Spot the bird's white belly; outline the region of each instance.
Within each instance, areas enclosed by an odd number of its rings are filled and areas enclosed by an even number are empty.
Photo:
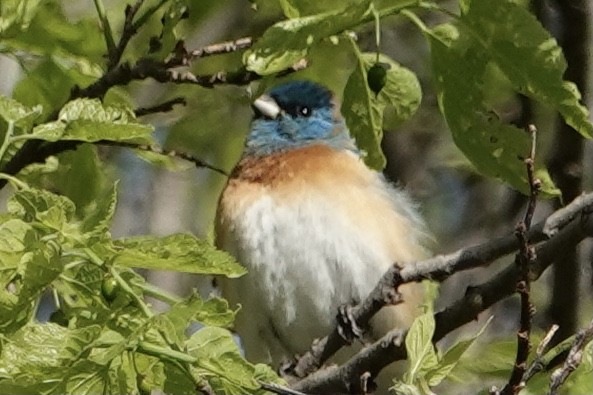
[[[261,359],[262,351],[271,344],[278,343],[278,351],[272,346],[269,353],[273,362],[284,356],[305,351],[310,345],[313,339],[327,334],[333,325],[337,307],[342,304],[360,300],[368,294],[392,261],[384,246],[380,245],[375,233],[380,229],[365,229],[364,225],[353,223],[342,206],[336,207],[333,200],[312,194],[300,199],[275,200],[273,195],[264,195],[249,203],[234,220],[224,247],[248,268],[248,274],[228,286],[233,290],[227,294],[231,302],[242,303],[242,310],[237,318],[236,327],[246,343],[247,354],[258,354],[257,359]]]

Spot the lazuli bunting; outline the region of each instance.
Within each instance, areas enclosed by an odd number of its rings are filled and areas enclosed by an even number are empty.
[[[334,326],[339,305],[364,300],[390,265],[414,262],[426,256],[423,244],[425,228],[414,206],[403,191],[388,183],[381,174],[370,169],[364,164],[330,91],[318,84],[307,81],[294,81],[277,86],[254,102],[255,114],[242,158],[233,171],[220,198],[216,221],[217,245],[230,253],[247,268],[248,274],[238,279],[226,280],[221,284],[223,295],[232,303],[242,305],[236,320],[236,329],[242,339],[247,359],[277,366],[282,360],[307,351],[314,339],[328,334]],[[378,338],[394,327],[407,328],[418,313],[422,297],[421,284],[407,284],[400,288],[405,303],[384,308],[371,321],[371,336]]]

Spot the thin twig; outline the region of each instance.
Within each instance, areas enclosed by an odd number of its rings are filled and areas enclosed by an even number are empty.
[[[97,143],[103,145],[122,147],[141,150],[171,157],[182,159],[193,163],[196,167],[209,169],[228,177],[228,173],[224,170],[208,163],[187,153],[162,148],[157,146],[140,144],[128,142],[118,141],[117,142],[113,141],[102,140]]]
[[[92,84],[85,88],[75,87],[71,94],[71,99],[82,97],[95,98],[102,98],[111,87],[126,85],[135,80],[142,80],[150,78],[162,83],[193,84],[208,88],[221,84],[246,85],[263,77],[244,68],[232,72],[223,71],[210,75],[196,75],[187,70],[179,70],[167,68],[166,63],[147,58],[143,58],[133,65],[123,63],[108,72]],[[276,75],[284,76],[306,68],[308,63],[303,59]]]
[[[520,296],[520,327],[517,333],[517,347],[515,363],[508,382],[502,390],[500,394],[505,395],[517,394],[522,388],[524,375],[527,368],[527,360],[530,348],[530,337],[534,308],[530,300],[530,287],[529,268],[535,257],[534,249],[530,245],[527,234],[530,229],[537,202],[537,198],[541,185],[541,181],[535,178],[535,162],[537,130],[534,125],[528,125],[528,131],[532,141],[529,157],[525,160],[530,190],[528,205],[523,221],[517,225],[516,234],[519,244],[519,251],[516,255],[515,262],[519,270],[520,275],[517,281],[516,289]]]
[[[193,50],[188,52],[189,60],[192,60],[196,58],[200,58],[209,56],[229,53],[248,48],[253,45],[253,39],[250,37],[244,37],[236,40],[219,43],[206,46],[202,48]]]
[[[553,324],[544,337],[540,342],[536,350],[536,354],[535,358],[526,371],[522,378],[522,382],[521,386],[524,387],[527,382],[537,373],[541,371],[545,368],[546,364],[544,362],[545,354],[547,350],[548,346],[559,327],[557,324]]]
[[[118,43],[114,51],[109,53],[109,58],[107,66],[107,70],[112,70],[119,63],[127,45],[133,36],[137,33],[139,26],[134,25],[133,19],[145,0],[138,0],[132,5],[127,5],[125,11],[125,16],[122,34]]]
[[[116,49],[115,42],[113,38],[113,35],[109,20],[106,15],[105,7],[102,0],[94,0],[95,7],[100,20],[101,25],[103,32],[106,44],[109,58],[115,53]]]
[[[554,371],[551,376],[550,389],[549,395],[556,395],[559,387],[565,382],[568,377],[578,366],[582,362],[583,350],[588,343],[593,339],[593,319],[589,325],[589,326],[579,331],[575,337],[574,341],[566,359],[562,367]]]
[[[139,108],[133,111],[138,117],[156,113],[165,112],[169,112],[173,110],[173,106],[179,104],[185,106],[187,103],[184,97],[176,97],[175,98],[154,106],[143,108]]]

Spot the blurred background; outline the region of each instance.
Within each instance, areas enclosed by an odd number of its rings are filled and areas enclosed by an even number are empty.
[[[383,147],[389,163],[384,171],[389,179],[406,189],[417,202],[436,241],[431,248],[435,253],[446,253],[511,233],[524,212],[527,199],[499,182],[476,174],[455,145],[439,111],[431,77],[430,54],[424,37],[408,20],[394,16],[382,20],[382,51],[417,74],[423,89],[422,106],[411,120],[401,125],[392,125],[387,115]],[[126,149],[83,146],[76,151],[61,155],[67,166],[61,174],[59,189],[80,203],[92,198],[92,192],[86,188],[101,188],[119,179],[119,201],[112,231],[114,237],[148,234],[163,235],[186,231],[210,239],[217,198],[227,178],[209,170],[180,165],[184,170],[173,171],[145,163]],[[157,138],[168,148],[187,152],[229,172],[239,158],[251,115],[249,104],[253,93],[284,80],[270,77],[246,87],[224,86],[208,89],[192,85],[166,85],[147,80],[112,90],[105,101],[127,100],[137,107],[147,107],[178,96],[186,97],[187,106],[177,106],[171,112],[143,117],[142,121],[155,125]],[[49,33],[70,44],[71,52],[94,56],[99,64],[105,51],[102,37],[95,32],[99,24],[92,1],[54,1],[44,5],[63,15],[65,23],[60,26],[37,26],[40,48],[22,56],[0,56],[0,94],[17,98],[25,104],[40,102],[49,105],[48,114],[66,99],[73,82],[86,86],[100,72],[91,65],[73,67],[43,42]],[[488,99],[494,106],[498,117],[522,127],[532,122],[538,129],[538,161],[548,164],[551,173],[563,193],[564,203],[584,192],[593,190],[593,145],[562,124],[555,113],[514,93],[500,72],[493,69],[487,82],[491,88]],[[536,327],[546,330],[553,321],[560,324],[559,338],[569,336],[592,318],[593,250],[589,241],[576,250],[565,250],[563,260],[548,270],[533,286]],[[180,25],[180,33],[189,49],[247,36],[257,38],[274,22],[284,18],[276,1],[210,1],[190,2],[189,18]],[[577,83],[589,108],[591,96],[591,14],[587,0],[533,1],[530,7],[563,46],[569,65],[566,78]],[[310,79],[324,83],[340,97],[354,65],[354,58],[347,43],[326,41],[314,48],[309,57],[311,67],[283,79]],[[481,313],[479,322],[464,327],[463,331],[473,331],[490,315],[495,314],[487,339],[514,340],[518,316],[518,298],[512,297],[494,306],[491,312]],[[513,257],[507,257],[489,267],[455,275],[442,285],[439,306],[443,307],[463,295],[468,285],[481,283],[513,261]],[[162,272],[145,272],[148,280],[182,296],[197,286],[204,295],[212,292],[209,280],[192,275]],[[199,59],[190,68],[196,75],[240,68],[241,52]],[[123,24],[124,2],[106,1],[107,14],[116,33]],[[146,29],[133,39],[124,57],[131,59],[144,51],[151,29]],[[356,32],[361,50],[375,51],[374,30],[371,24]],[[536,222],[561,205],[561,201],[540,201],[536,211]],[[47,91],[40,97],[27,97],[29,84],[43,84]],[[446,21],[443,15],[428,13],[420,15],[429,26]],[[456,2],[443,1],[451,10],[456,11]],[[89,27],[80,34],[69,27]],[[154,17],[152,33],[157,31],[159,21]],[[102,159],[99,165],[92,159],[96,156]],[[311,11],[318,7],[311,1]]]

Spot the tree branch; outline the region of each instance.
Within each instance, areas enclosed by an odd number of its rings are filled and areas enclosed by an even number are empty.
[[[187,103],[184,97],[176,97],[174,98],[154,106],[143,108],[137,108],[134,112],[136,115],[138,117],[147,115],[162,112],[169,112],[173,110],[173,106],[179,104],[185,106]]]
[[[524,219],[517,227],[516,234],[519,244],[519,251],[515,257],[515,263],[519,269],[520,275],[517,281],[516,289],[520,296],[520,327],[517,333],[517,347],[515,363],[508,382],[500,393],[504,395],[517,394],[522,388],[523,383],[522,379],[527,368],[527,360],[530,348],[530,339],[532,319],[534,312],[534,308],[530,300],[530,288],[529,267],[535,258],[535,252],[529,244],[527,233],[530,229],[537,202],[537,198],[541,185],[541,181],[535,178],[536,130],[534,125],[529,125],[527,129],[530,134],[532,142],[530,155],[525,161],[530,189],[530,194],[527,208]],[[498,390],[494,387],[494,393],[499,394]]]
[[[104,140],[97,142],[97,144],[127,148],[136,149],[176,158],[182,159],[192,163],[199,168],[206,168],[228,177],[228,173],[222,169],[208,163],[187,153],[162,148],[157,146],[118,141],[118,142]]]
[[[556,395],[559,387],[565,382],[568,377],[578,366],[581,362],[584,347],[589,343],[593,337],[593,319],[588,326],[577,333],[571,348],[565,361],[562,367],[556,370],[552,373],[550,387],[550,395]]]
[[[303,392],[314,393],[340,392],[344,393],[349,392],[352,387],[352,378],[349,374],[369,371],[376,374],[390,363],[407,357],[403,341],[396,341],[398,330],[394,330],[352,358],[343,366],[320,370],[293,384],[292,388]],[[436,326],[432,341],[437,342],[449,333],[461,326],[476,319],[477,315],[495,303],[515,293],[515,285],[520,273],[516,265],[512,264],[488,281],[479,285],[468,287],[464,296],[447,308],[435,314]],[[511,235],[488,243],[460,250],[452,254],[433,258],[414,265],[408,265],[399,271],[403,283],[425,279],[441,280],[459,271],[486,265],[495,259],[512,252],[517,249],[515,237]],[[557,258],[559,245],[576,245],[585,238],[593,236],[593,193],[582,197],[588,204],[581,201],[575,203],[582,207],[578,216],[574,215],[574,209],[570,206],[563,210],[568,215],[573,215],[573,220],[568,223],[563,220],[563,227],[554,231],[554,236],[547,240],[542,230],[547,222],[543,221],[533,226],[528,234],[532,242],[542,242],[535,247],[536,259],[530,264],[528,276],[531,281],[536,280],[542,273]],[[394,267],[389,270],[383,278],[393,276]]]
[[[109,53],[109,58],[107,66],[107,70],[112,70],[119,62],[127,45],[131,39],[137,32],[139,26],[134,24],[133,20],[144,0],[138,0],[132,5],[127,5],[125,11],[125,19],[122,34],[118,43],[114,51]]]
[[[544,362],[545,354],[552,339],[554,335],[558,329],[558,325],[553,324],[539,344],[536,350],[536,354],[534,360],[524,374],[522,378],[522,387],[538,372],[542,370],[546,365]]]

